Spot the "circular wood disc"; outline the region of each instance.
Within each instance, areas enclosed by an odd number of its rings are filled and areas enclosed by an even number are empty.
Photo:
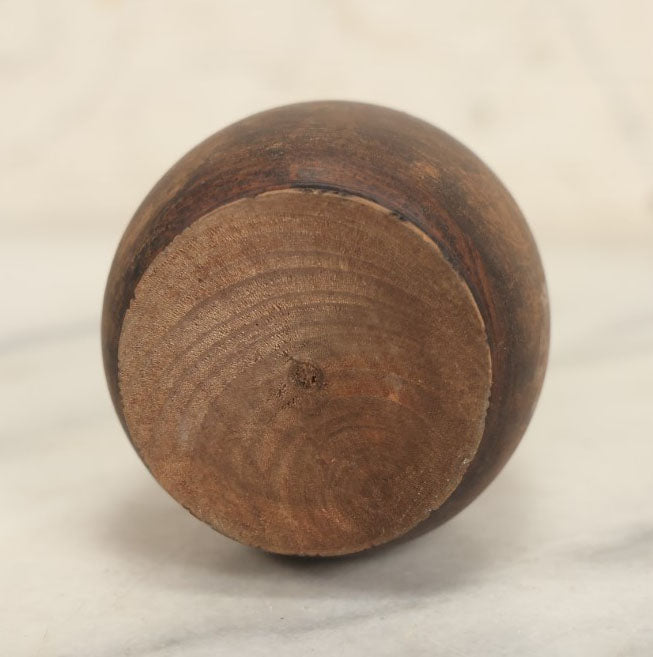
[[[333,555],[365,549],[404,534],[442,504],[455,489],[476,452],[483,433],[491,380],[490,356],[483,322],[468,287],[425,233],[384,208],[357,197],[309,190],[282,190],[240,200],[214,210],[191,224],[157,255],[139,281],[124,320],[119,345],[119,384],[126,422],[133,443],[158,481],[194,515],[239,541],[279,553]]]

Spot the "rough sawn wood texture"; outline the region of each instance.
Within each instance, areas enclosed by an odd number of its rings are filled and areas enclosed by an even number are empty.
[[[355,552],[446,520],[477,496],[505,464],[528,424],[542,383],[548,346],[548,308],[544,278],[536,248],[520,211],[504,187],[480,160],[445,133],[419,120],[385,108],[354,103],[320,102],[283,107],[252,116],[217,133],[190,152],[166,174],[142,203],[120,243],[108,280],[103,317],[103,353],[110,390],[119,416],[139,454],[161,484],[191,512],[234,539],[278,553],[331,555]]]

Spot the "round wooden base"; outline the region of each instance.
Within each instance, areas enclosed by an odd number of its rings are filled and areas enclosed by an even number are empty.
[[[118,380],[125,420],[134,445],[158,481],[192,513],[228,536],[273,552],[312,555],[333,555],[355,552],[403,535],[441,505],[455,490],[476,453],[483,434],[492,378],[490,353],[484,322],[468,287],[427,234],[383,207],[353,195],[286,189],[237,200],[209,212],[181,231],[152,261],[139,280],[123,322],[118,349]]]

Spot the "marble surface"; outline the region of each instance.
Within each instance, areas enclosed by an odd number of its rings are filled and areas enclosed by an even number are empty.
[[[653,73],[650,46],[653,18],[651,2],[414,2],[156,2],[6,0],[0,6],[0,515],[0,655],[72,657],[254,655],[532,655],[647,656],[653,654]],[[98,324],[104,281],[116,243],[136,204],[168,165],[196,141],[236,118],[274,104],[323,97],[353,98],[395,106],[437,123],[471,146],[496,170],[517,197],[538,238],[550,284],[554,328],[549,373],[538,409],[521,447],[497,481],[468,509],[434,533],[361,556],[331,561],[301,561],[269,556],[223,538],[181,510],[151,479],[123,435],[110,403],[101,368]]]

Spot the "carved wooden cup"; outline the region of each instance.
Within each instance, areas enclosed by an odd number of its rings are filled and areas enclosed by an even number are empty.
[[[430,517],[428,527],[445,521],[477,496],[505,464],[529,422],[544,376],[548,344],[547,292],[535,243],[517,206],[500,182],[476,156],[442,131],[400,112],[360,103],[320,102],[283,107],[252,116],[215,134],[181,159],[149,193],[129,225],[118,248],[107,285],[102,326],[105,370],[117,413],[140,457],[163,487],[190,512],[227,536],[274,553],[340,556],[398,538]]]

